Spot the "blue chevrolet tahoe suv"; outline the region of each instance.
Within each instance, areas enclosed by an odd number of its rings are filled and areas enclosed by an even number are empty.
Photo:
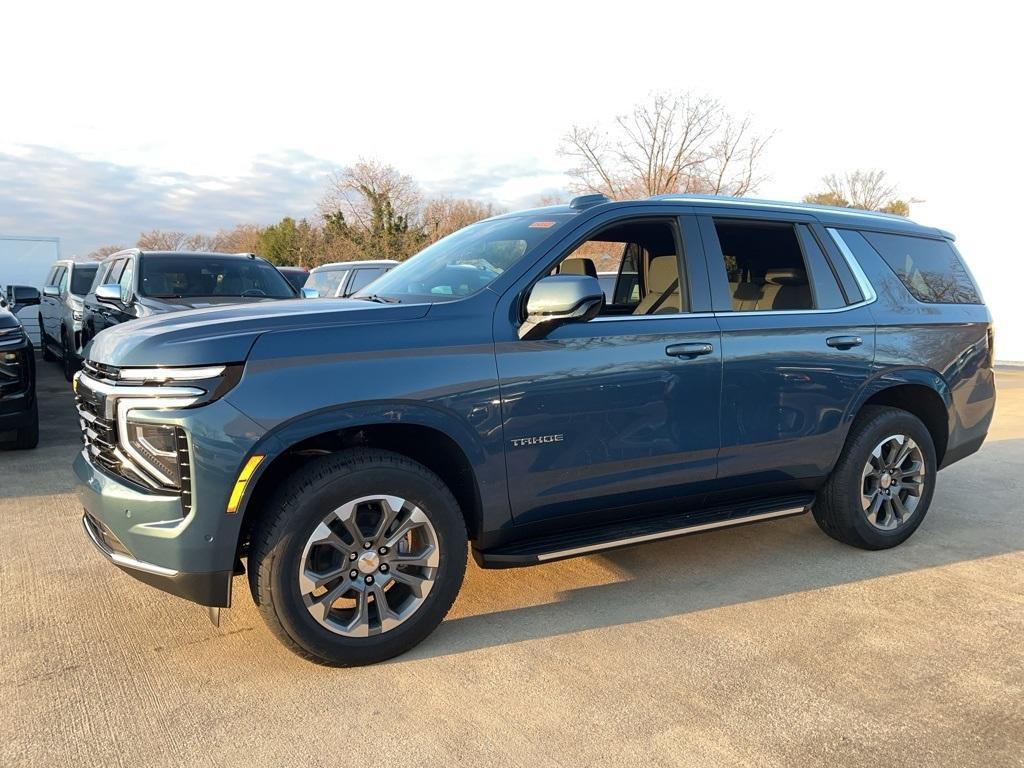
[[[350,299],[283,302],[185,311],[110,328],[94,338],[75,386],[86,446],[73,465],[81,488],[85,531],[105,558],[146,583],[209,607],[214,620],[231,603],[233,577],[247,572],[250,590],[270,629],[292,650],[312,660],[341,666],[371,663],[399,654],[425,638],[449,611],[464,578],[467,540],[480,566],[497,569],[541,563],[669,537],[810,512],[827,535],[872,551],[898,545],[922,523],[936,489],[936,472],[980,448],[995,406],[991,318],[950,234],[889,215],[795,204],[679,195],[623,203],[587,195],[564,205],[502,215],[470,226],[425,249]],[[595,275],[608,270],[627,282],[607,301]]]

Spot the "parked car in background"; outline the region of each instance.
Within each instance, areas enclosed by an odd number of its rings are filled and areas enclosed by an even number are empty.
[[[280,266],[276,267],[297,290],[301,290],[308,279],[310,272],[307,268],[298,266]]]
[[[83,348],[103,329],[134,319],[194,308],[234,304],[258,303],[297,298],[303,295],[269,262],[252,254],[236,254],[148,251],[131,249],[110,255],[101,263],[91,288],[84,300]]]
[[[267,625],[284,644],[305,658],[342,666],[392,658],[425,638],[450,610],[464,577],[467,543],[483,568],[524,566],[811,511],[825,534],[852,546],[874,551],[900,545],[922,524],[936,489],[936,472],[979,450],[986,437],[995,404],[992,319],[949,233],[882,213],[769,201],[677,195],[628,202],[590,194],[565,205],[507,214],[470,225],[428,247],[348,300],[224,308],[129,324],[98,336],[75,382],[87,448],[73,464],[85,511],[84,530],[105,558],[148,583],[215,609],[230,605],[234,575],[247,568],[249,588]],[[617,284],[608,303],[585,253],[618,253]]]
[[[47,361],[60,360],[66,378],[69,382],[81,363],[84,298],[89,292],[96,276],[99,264],[95,262],[76,262],[72,260],[59,260],[50,268],[45,281],[39,311],[40,345],[43,359]]]
[[[34,348],[15,312],[25,307],[39,304],[40,295],[37,289],[27,286],[9,286],[6,298],[0,297],[0,446],[27,449],[35,448],[38,443],[39,427],[35,384],[36,377]]]
[[[331,263],[319,266],[311,270],[305,287],[316,290],[320,298],[337,297],[348,297],[361,290],[394,267],[400,262],[391,260],[368,260]]]

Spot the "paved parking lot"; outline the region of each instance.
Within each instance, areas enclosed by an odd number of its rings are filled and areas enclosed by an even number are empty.
[[[449,619],[421,647],[389,664],[338,671],[303,662],[276,644],[256,613],[242,580],[236,581],[235,603],[218,630],[211,626],[202,609],[146,587],[104,563],[82,534],[69,466],[80,442],[69,389],[53,365],[44,365],[41,385],[43,431],[37,451],[0,452],[0,765],[577,766],[715,765],[1024,766],[1024,372],[1001,373],[997,421],[983,451],[942,473],[930,516],[909,543],[893,551],[870,553],[844,547],[821,534],[809,516],[697,536],[519,571],[483,571],[470,564],[465,585]]]

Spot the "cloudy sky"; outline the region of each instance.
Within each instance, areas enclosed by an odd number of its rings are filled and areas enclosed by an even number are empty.
[[[511,208],[565,187],[567,161],[556,154],[559,138],[572,124],[607,120],[659,89],[711,94],[773,136],[765,160],[760,196],[793,199],[815,189],[822,174],[865,168],[883,168],[906,196],[920,199],[911,217],[955,231],[1000,321],[1020,329],[1020,358],[1024,360],[1024,326],[1014,285],[1024,279],[1016,244],[999,231],[1000,223],[1017,220],[1015,190],[1024,173],[1020,140],[1021,24],[1010,3],[922,4],[729,3],[537,4],[349,3],[56,3],[41,0],[6,7],[0,59],[0,235],[59,235],[65,254],[84,253],[103,243],[131,243],[140,231],[156,227],[208,232],[240,222],[270,223],[285,215],[311,215],[331,172],[361,157],[379,158],[416,177],[428,192],[477,196]]]

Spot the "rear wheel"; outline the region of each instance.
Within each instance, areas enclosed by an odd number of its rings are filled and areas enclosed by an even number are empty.
[[[467,534],[457,502],[442,481],[425,467],[398,454],[380,450],[352,449],[318,459],[302,468],[277,492],[253,534],[249,573],[254,597],[269,628],[293,651],[306,658],[330,665],[353,666],[378,662],[404,652],[423,640],[442,621],[458,593],[465,571]]]
[[[933,496],[936,474],[936,455],[931,435],[921,421],[908,412],[893,408],[869,406],[855,420],[839,460],[824,488],[820,491],[813,507],[814,516],[820,527],[833,538],[853,546],[874,550],[896,546],[906,540],[922,522]]]

